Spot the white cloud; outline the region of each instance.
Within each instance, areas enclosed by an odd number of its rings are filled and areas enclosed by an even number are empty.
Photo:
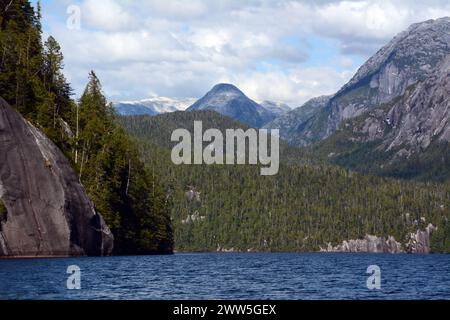
[[[400,0],[381,0],[377,1],[343,1],[329,4],[316,8],[315,22],[312,29],[319,34],[339,40],[342,52],[352,54],[371,54],[393,37],[396,34],[407,28],[410,24],[436,18],[450,15],[450,3],[447,1],[415,2]]]
[[[164,16],[179,19],[188,19],[201,17],[203,15],[208,13],[207,3],[205,1],[195,0],[191,0],[187,1],[183,0],[153,0],[143,4],[143,5],[148,11],[152,13],[160,16]]]
[[[446,1],[435,0],[424,4],[403,0],[355,1],[318,1],[251,0],[247,1],[165,0],[134,1],[128,0],[77,0],[82,10],[82,29],[78,31],[65,29],[66,6],[73,1],[65,0],[44,5],[45,32],[55,35],[61,44],[65,55],[66,72],[77,92],[81,93],[90,69],[96,70],[104,84],[105,92],[111,99],[139,99],[154,95],[174,97],[200,97],[216,83],[223,81],[233,82],[252,98],[259,100],[276,100],[296,106],[311,97],[334,92],[350,78],[357,67],[354,62],[366,59],[397,33],[405,29],[409,24],[450,14],[450,4]],[[333,42],[333,47],[323,44]],[[307,45],[313,40],[314,46]]]
[[[133,21],[132,15],[125,10],[120,4],[113,0],[85,0],[81,8],[82,16],[88,24],[88,25],[99,29],[111,31],[119,30],[124,28],[128,28],[134,24]]]
[[[265,100],[282,101],[288,104],[292,107],[297,107],[311,98],[325,94],[331,94],[337,91],[344,82],[350,78],[354,70],[341,72],[335,70],[327,67],[320,67],[300,68],[293,68],[288,74],[277,72],[268,72],[266,73],[256,72],[249,75],[241,74],[229,79],[232,82],[237,84],[250,98],[260,101]]]

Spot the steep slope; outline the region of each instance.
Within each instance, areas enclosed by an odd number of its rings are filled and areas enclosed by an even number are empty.
[[[203,121],[203,129],[216,128],[223,130],[229,128],[246,128],[242,125],[213,111],[195,111],[170,113],[153,117],[145,116],[121,117],[121,121],[128,132],[139,139],[143,160],[156,172],[160,174],[170,194],[176,251],[313,251],[322,248],[345,251],[347,247],[332,249],[346,241],[357,245],[355,250],[377,252],[427,252],[430,248],[429,237],[422,236],[430,224],[438,227],[438,232],[445,229],[445,220],[450,208],[450,185],[437,185],[398,181],[353,173],[335,166],[302,164],[285,161],[289,159],[281,149],[281,163],[279,173],[273,176],[261,176],[257,166],[235,165],[173,165],[170,158],[171,150],[170,134],[173,129],[186,128],[192,132],[193,120]],[[432,238],[432,243],[444,243],[438,249],[445,252],[448,248],[447,233],[443,232],[440,237]],[[389,242],[385,249],[378,249],[385,241]]]
[[[281,138],[293,145],[305,145],[309,140],[313,140],[314,137],[310,134],[303,136],[298,134],[302,131],[304,124],[314,116],[320,112],[325,108],[331,97],[332,96],[323,96],[311,99],[299,107],[286,113],[280,115],[272,121],[265,125],[264,128],[275,129],[279,129]]]
[[[408,157],[413,153],[418,151],[427,149],[433,141],[440,142],[450,142],[450,55],[442,62],[433,74],[423,82],[418,84],[416,88],[411,93],[395,104],[393,108],[388,112],[387,117],[384,121],[393,128],[392,133],[388,135],[383,143],[387,150],[393,150],[405,146]],[[377,130],[383,128],[379,120],[378,123],[369,124],[370,126],[377,125]]]
[[[195,102],[195,99],[188,98],[184,99],[175,99],[163,97],[157,97],[153,98],[135,101],[125,101],[113,103],[113,106],[119,115],[155,115],[169,112],[182,111],[188,107]]]
[[[427,78],[450,52],[450,18],[441,18],[411,25],[408,29],[395,37],[364,64],[357,72],[352,79],[335,94],[321,111],[305,122],[301,118],[292,126],[298,128],[289,136],[289,141],[299,145],[306,145],[323,139],[329,136],[337,130],[343,121],[356,117],[384,103],[388,103],[395,98],[403,95],[408,87]]]
[[[315,153],[334,162],[357,170],[408,178],[422,178],[444,180],[450,177],[450,70],[450,54],[426,80],[410,87],[403,96],[370,111],[354,119],[347,121],[341,129],[329,138],[314,147]]]
[[[107,255],[113,251],[113,236],[105,224],[101,215],[96,212],[68,161],[57,147],[38,130],[25,120],[0,97],[0,199],[4,204],[0,225],[0,256],[17,257]]]
[[[275,114],[267,110],[257,103],[246,96],[243,92],[233,85],[229,84],[218,84],[211,89],[205,96],[200,99],[187,109],[187,111],[200,110],[212,110],[248,125],[252,127],[258,128],[275,118]]]
[[[265,109],[270,112],[275,116],[280,116],[292,110],[287,104],[283,103],[265,100],[260,103],[261,106]]]

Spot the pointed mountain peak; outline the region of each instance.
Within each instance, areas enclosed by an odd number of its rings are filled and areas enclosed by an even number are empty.
[[[235,86],[235,85],[227,83],[218,83],[220,84],[216,84],[211,90],[211,92],[219,93],[220,92],[235,92],[244,95],[244,93]]]
[[[261,106],[257,103],[249,98],[240,90],[234,85],[225,83],[221,83],[216,85],[204,96],[187,109],[188,111],[197,110],[212,110],[254,127],[259,127],[273,119],[275,115]]]

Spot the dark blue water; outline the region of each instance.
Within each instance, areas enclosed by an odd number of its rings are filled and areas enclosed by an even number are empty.
[[[0,299],[450,299],[450,255],[418,255],[352,254],[313,253],[307,254],[288,253],[282,254],[247,253],[243,254],[227,253],[207,253],[203,254],[178,254],[171,256],[148,256],[17,260],[0,260]],[[66,282],[69,275],[66,273],[68,265],[78,265],[81,270],[81,290],[68,290]],[[381,290],[369,290],[366,283],[369,276],[366,272],[369,265],[378,265],[381,270]]]

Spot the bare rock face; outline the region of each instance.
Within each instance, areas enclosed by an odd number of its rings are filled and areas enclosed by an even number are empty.
[[[344,121],[357,117],[385,103],[389,103],[404,95],[409,87],[423,81],[438,70],[441,64],[450,53],[450,18],[434,19],[411,25],[408,29],[394,37],[387,45],[382,48],[363,65],[359,69],[352,79],[339,90],[336,94],[332,96],[324,107],[317,109],[316,113],[307,120],[299,116],[297,120],[292,110],[291,113],[292,118],[284,130],[288,133],[285,139],[292,144],[303,146],[325,139],[339,129]]]
[[[424,229],[426,230],[417,230],[416,233],[411,233],[409,241],[406,244],[407,251],[411,253],[429,253],[430,251],[430,238],[432,234],[438,228],[429,223],[428,226]]]
[[[366,235],[363,239],[349,240],[345,240],[340,244],[334,247],[329,243],[326,248],[321,248],[321,251],[326,252],[351,252],[358,253],[356,252],[377,253],[399,253],[403,252],[402,247],[400,243],[396,241],[394,237],[390,236],[386,239],[371,235]]]
[[[327,124],[326,137],[338,129],[343,120],[353,118],[381,104],[389,102],[395,98],[403,95],[408,87],[426,79],[429,75],[433,73],[450,52],[450,18],[441,18],[411,25],[407,30],[399,34],[365,63],[354,76],[333,98],[330,105],[331,112]]]
[[[385,238],[372,235],[367,235],[362,239],[345,240],[340,244],[333,246],[329,242],[325,248],[320,248],[320,252],[350,252],[355,253],[359,252],[372,253],[402,253],[406,252],[411,253],[430,253],[430,239],[432,234],[437,228],[431,224],[428,224],[424,231],[419,229],[414,233],[410,234],[404,246],[392,236]]]
[[[0,257],[23,257],[101,255],[110,255],[113,247],[113,236],[104,221],[101,215],[96,212],[68,161],[57,147],[45,136],[8,105],[4,100],[0,97],[0,199],[7,211],[0,216]]]
[[[403,99],[390,110],[388,116],[394,128],[388,150],[404,145],[409,145],[412,151],[427,149],[433,139],[438,139],[441,141],[450,141],[450,102],[448,98],[450,94],[450,54],[439,67],[437,71],[424,82],[419,84],[411,94]]]
[[[339,90],[337,96],[345,93],[352,89],[360,87],[368,84],[371,89],[377,89],[376,95],[367,95],[367,100],[376,105],[387,102],[398,96],[402,95],[408,86],[426,78],[450,52],[450,18],[440,18],[442,19],[430,20],[419,23],[413,24],[406,30],[400,33],[391,40],[387,45],[382,48],[361,67],[350,81]]]
[[[402,161],[407,160],[412,156],[421,153],[426,153],[432,143],[450,143],[450,137],[450,91],[450,53],[427,79],[406,90],[405,94],[394,102],[376,108],[353,120],[345,122],[345,127],[341,129],[342,137],[339,141],[344,139],[365,144],[372,143],[369,150],[383,154],[390,152],[386,162]],[[334,154],[341,154],[342,150],[333,147]]]

